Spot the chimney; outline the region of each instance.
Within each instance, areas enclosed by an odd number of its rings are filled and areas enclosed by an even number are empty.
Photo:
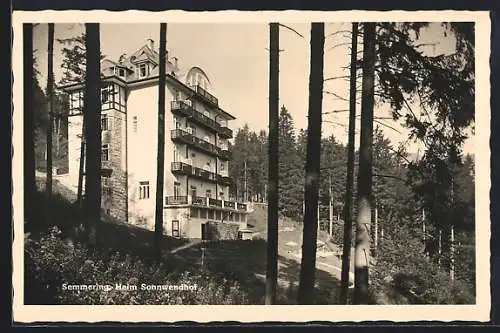
[[[121,55],[119,59],[119,63],[122,63],[126,58],[127,54],[125,53]]]
[[[148,45],[149,47],[152,51],[156,50],[154,48],[154,41],[155,40],[151,39],[146,40],[148,41]]]

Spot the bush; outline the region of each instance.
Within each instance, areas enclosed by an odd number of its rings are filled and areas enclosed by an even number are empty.
[[[118,253],[108,253],[104,250],[91,250],[81,243],[61,238],[61,232],[56,226],[37,241],[28,239],[25,245],[25,304],[107,304],[218,304],[248,304],[248,297],[238,282],[226,280],[223,276],[212,272],[200,271],[195,272],[170,270],[171,263],[144,259]],[[141,285],[150,286],[163,285],[196,286],[196,290],[153,290],[141,290]],[[99,285],[101,289],[93,290],[68,290],[68,285]],[[136,286],[137,290],[118,290],[117,284]],[[170,257],[167,261],[176,259]]]
[[[238,240],[238,234],[239,226],[236,224],[221,223],[213,222],[208,222],[209,232],[211,236],[211,240]]]
[[[393,239],[388,238],[383,240],[379,247],[375,265],[372,271],[372,290],[383,290],[377,295],[373,296],[383,303],[402,304],[471,304],[475,303],[474,291],[465,283],[457,278],[453,283],[446,271],[441,270],[439,266],[423,254],[423,246],[420,240],[406,229],[402,228],[395,233]]]

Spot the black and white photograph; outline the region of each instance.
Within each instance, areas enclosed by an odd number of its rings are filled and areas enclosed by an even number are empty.
[[[488,320],[490,308],[489,235],[489,13],[485,12],[374,12],[178,13],[116,12],[51,12],[14,12],[14,156],[13,163],[14,245],[14,318],[29,321],[73,317],[77,320],[130,320],[205,321],[224,319],[251,321],[276,320]],[[180,314],[162,311],[146,306],[170,306]]]

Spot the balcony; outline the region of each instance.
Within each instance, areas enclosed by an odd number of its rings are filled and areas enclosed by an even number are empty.
[[[223,175],[217,175],[218,181],[220,183],[227,186],[231,186],[232,185],[232,181],[231,177]]]
[[[236,209],[236,203],[231,201],[225,201],[224,203],[224,207],[232,209]]]
[[[192,205],[199,206],[207,206],[207,199],[209,198],[203,197],[195,196],[197,197],[192,197]]]
[[[217,174],[210,171],[199,168],[183,162],[171,162],[171,170],[174,174],[178,174],[196,177],[202,180],[213,182],[217,182],[218,180]]]
[[[171,171],[174,173],[188,175],[192,174],[193,170],[192,172],[193,167],[190,165],[183,162],[172,162],[171,165]]]
[[[232,201],[228,201],[220,199],[205,197],[186,195],[188,196],[169,196],[165,197],[165,201],[167,206],[183,206],[188,205],[196,207],[201,207],[217,209],[224,210],[230,210],[242,212],[247,212],[247,204]]]
[[[166,205],[184,205],[188,204],[188,196],[167,196],[165,199]]]
[[[216,121],[212,119],[200,112],[196,110],[190,105],[183,101],[171,101],[171,110],[174,114],[186,117],[191,121],[210,130],[215,131],[220,131],[220,125]]]
[[[194,91],[206,101],[212,104],[217,107],[218,107],[218,99],[200,86],[201,85],[196,85],[191,87]]]
[[[201,139],[182,129],[171,130],[171,139],[175,142],[181,142],[195,147],[209,154],[216,156],[218,155],[219,151],[218,147],[205,140]]]
[[[237,203],[237,210],[242,211],[246,211],[247,209],[247,205],[243,203]]]
[[[172,101],[171,104],[171,112],[177,115],[186,117],[190,118],[195,110],[191,106],[186,103],[182,101]]]
[[[210,207],[217,207],[222,208],[223,206],[223,201],[218,199],[210,198],[209,198],[208,202]]]
[[[226,147],[219,147],[218,154],[219,158],[220,158],[223,160],[231,160],[232,158],[232,152]]]
[[[219,136],[221,136],[223,138],[229,139],[233,137],[233,131],[226,126],[228,125],[219,125],[220,127],[218,133],[219,131]]]

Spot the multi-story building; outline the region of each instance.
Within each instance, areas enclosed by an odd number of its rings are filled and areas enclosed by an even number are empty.
[[[175,57],[169,57],[167,52],[165,140],[164,209],[164,233],[177,237],[201,238],[202,224],[208,221],[235,224],[245,230],[247,222],[248,207],[246,203],[236,202],[229,199],[229,188],[231,180],[228,174],[228,166],[232,156],[227,144],[233,134],[228,124],[234,117],[219,106],[218,100],[211,92],[211,83],[204,71],[198,67],[192,67],[184,73],[180,71]],[[102,144],[102,207],[105,213],[120,220],[152,230],[154,226],[157,162],[159,55],[150,39],[146,44],[130,56],[123,54],[117,62],[105,59],[101,62],[102,91],[101,96],[102,107],[101,116]],[[69,95],[70,106],[68,123],[69,157],[69,182],[76,191],[78,183],[82,138],[83,83],[74,83],[63,88]]]

